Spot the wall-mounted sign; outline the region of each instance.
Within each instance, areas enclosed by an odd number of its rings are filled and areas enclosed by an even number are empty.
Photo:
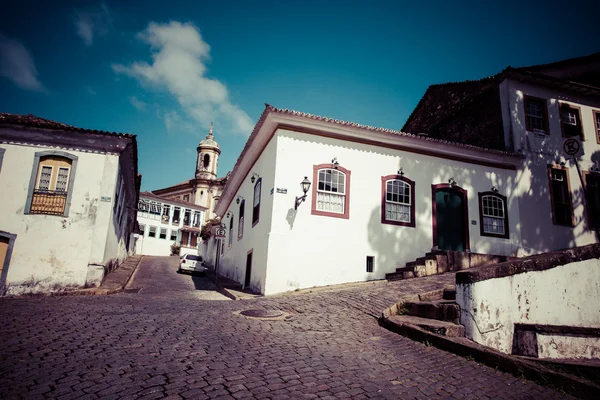
[[[580,151],[581,149],[581,145],[580,141],[574,138],[570,138],[570,139],[565,140],[563,144],[563,148],[564,152],[568,155],[573,156],[577,155]]]
[[[215,235],[216,238],[225,238],[226,236],[226,230],[224,228],[220,227],[219,226],[216,230]]]
[[[101,196],[100,201],[103,202],[111,202],[111,197],[109,196]]]
[[[277,189],[277,193],[287,194],[287,189],[283,188],[277,188],[276,191]]]

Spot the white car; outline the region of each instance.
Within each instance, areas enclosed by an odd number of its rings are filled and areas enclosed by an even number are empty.
[[[197,255],[189,254],[184,254],[180,259],[180,263],[179,268],[177,272],[179,273],[184,272],[189,272],[193,274],[196,273],[203,273],[206,271],[206,267],[204,266],[204,262],[201,256]]]

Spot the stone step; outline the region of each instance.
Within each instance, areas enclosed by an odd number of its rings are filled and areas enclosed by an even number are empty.
[[[464,326],[450,322],[407,315],[395,315],[389,317],[389,320],[399,325],[411,325],[416,326],[424,330],[437,334],[450,337],[464,337]]]
[[[431,301],[411,302],[405,303],[404,307],[408,310],[407,315],[439,320],[451,322],[458,324],[459,322],[459,307],[453,300],[438,300],[436,301]]]
[[[407,267],[400,267],[402,268],[397,268],[395,272],[386,274],[386,279],[389,280],[397,280],[414,278],[415,277],[413,268]]]
[[[443,293],[442,298],[445,300],[456,300],[456,287],[445,287]]]
[[[416,265],[414,266],[414,270],[415,276],[419,277],[426,276],[435,275],[438,273],[437,262],[436,257],[421,257],[416,260]]]
[[[433,250],[430,252],[428,252],[427,251],[426,256],[445,256],[447,255],[447,251],[445,250]]]

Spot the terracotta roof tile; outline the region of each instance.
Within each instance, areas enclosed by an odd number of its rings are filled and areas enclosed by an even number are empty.
[[[290,115],[298,116],[311,119],[335,124],[343,126],[354,127],[369,131],[385,133],[396,136],[400,136],[418,140],[440,143],[462,148],[466,148],[493,153],[507,155],[518,155],[514,153],[495,149],[476,146],[469,144],[427,137],[426,135],[413,134],[386,128],[374,127],[357,123],[310,114],[287,109],[280,109],[267,104],[266,106],[266,110],[273,112]]]

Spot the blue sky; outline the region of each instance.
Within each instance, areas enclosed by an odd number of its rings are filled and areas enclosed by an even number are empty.
[[[0,19],[0,111],[35,115],[86,128],[138,134],[139,169],[143,176],[142,190],[155,190],[193,177],[198,142],[206,136],[211,120],[222,152],[219,162],[219,176],[231,170],[265,104],[381,127],[400,129],[429,84],[480,78],[495,74],[509,65],[516,67],[543,63],[600,52],[598,28],[599,1],[501,1],[490,5],[480,1],[272,1],[104,1],[24,1],[4,7]]]

